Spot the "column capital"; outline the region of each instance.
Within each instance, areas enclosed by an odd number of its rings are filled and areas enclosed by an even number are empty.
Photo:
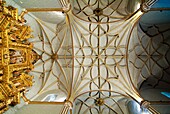
[[[142,100],[144,101],[141,101],[140,106],[143,108],[148,108],[150,106],[150,102],[146,100]]]
[[[141,6],[141,10],[144,12],[148,12],[151,8],[158,0],[148,0],[148,1],[143,3]]]
[[[68,109],[72,109],[73,107],[73,103],[70,101],[66,101],[64,105],[65,106],[70,108]]]

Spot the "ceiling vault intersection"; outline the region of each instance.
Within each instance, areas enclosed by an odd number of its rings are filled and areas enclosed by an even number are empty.
[[[28,74],[36,74],[32,76],[39,78],[41,85],[36,95],[32,98],[28,98],[26,94],[27,87],[24,86],[23,91],[19,91],[17,84],[14,84],[16,91],[21,93],[14,93],[14,95],[18,94],[17,99],[23,98],[24,101],[29,104],[62,104],[64,108],[59,112],[62,114],[72,113],[85,114],[100,114],[107,113],[124,114],[127,112],[126,105],[130,99],[136,101],[143,108],[147,109],[154,114],[160,114],[151,106],[150,102],[141,97],[139,93],[139,83],[141,84],[145,79],[145,74],[141,73],[143,68],[149,64],[148,61],[156,61],[155,58],[160,57],[158,60],[162,58],[167,58],[157,50],[162,47],[160,46],[152,50],[153,46],[151,45],[152,41],[146,43],[147,47],[142,44],[142,40],[146,34],[145,31],[140,28],[139,20],[142,15],[151,10],[151,6],[158,0],[149,0],[145,2],[142,0],[137,0],[136,5],[130,10],[127,9],[130,0],[59,0],[62,7],[60,8],[26,8],[20,15],[12,9],[17,9],[12,7],[10,8],[5,6],[4,1],[0,0],[1,7],[0,11],[1,17],[6,16],[5,20],[1,19],[0,36],[1,34],[0,45],[1,47],[0,52],[2,61],[0,61],[0,74],[3,74],[0,78],[2,89],[5,83],[15,83],[10,80],[17,78],[13,76],[16,74],[8,69],[13,64],[21,65],[21,61],[14,63],[5,63],[9,56],[12,48],[18,55],[16,56],[26,58],[27,64],[22,70],[20,76],[25,75],[28,77],[32,77]],[[55,12],[59,12],[65,16],[65,20],[59,23],[54,27],[37,18],[35,18],[37,24],[40,30],[38,37],[31,39],[27,39],[31,37],[30,28],[24,25],[25,21],[23,17],[26,13],[34,12]],[[34,100],[36,97],[56,88],[58,89],[66,95],[66,100],[62,102],[47,102]],[[23,26],[27,28],[29,32],[24,40],[20,36],[15,39],[9,39],[9,45],[2,44],[7,39],[3,35],[11,29],[7,28],[13,24],[14,17],[20,31],[24,30]],[[11,95],[6,95],[5,90],[0,90],[0,111],[3,112],[7,110],[8,105],[11,105],[16,99],[9,99]],[[22,80],[29,80],[30,83],[22,82],[21,85],[32,86],[32,79],[27,78]],[[25,55],[21,55],[20,50],[23,48]],[[19,34],[15,29],[13,35]],[[9,46],[15,46],[20,48],[15,49]],[[21,45],[15,44],[15,42],[21,43]],[[4,53],[8,53],[7,57],[5,57]],[[30,59],[26,53],[30,53]],[[159,63],[156,64],[161,68],[164,67],[158,65]],[[153,71],[148,68],[148,72]],[[29,68],[30,71],[26,72]],[[8,19],[12,17],[10,21]],[[8,77],[10,79],[4,79]],[[17,70],[17,72],[22,69]],[[169,65],[168,60],[167,63]]]

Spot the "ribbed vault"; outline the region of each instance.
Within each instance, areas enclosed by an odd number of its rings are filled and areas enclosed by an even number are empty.
[[[38,51],[43,58],[39,61],[38,61],[33,72],[37,72],[41,74],[40,78],[42,78],[42,84],[41,88],[38,93],[39,94],[43,93],[46,90],[57,87],[67,95],[67,100],[75,103],[75,107],[79,107],[79,111],[76,113],[96,113],[91,110],[95,109],[99,113],[109,112],[120,113],[126,113],[127,111],[121,106],[125,105],[126,100],[124,99],[132,98],[140,102],[143,100],[140,96],[137,91],[137,85],[138,81],[134,81],[129,73],[128,60],[129,62],[129,52],[128,48],[130,43],[130,39],[135,37],[131,34],[137,33],[136,25],[140,17],[143,13],[138,9],[134,9],[134,12],[132,13],[127,12],[126,7],[129,1],[123,0],[113,1],[115,0],[102,1],[94,0],[96,1],[84,0],[77,0],[72,3],[71,10],[65,14],[67,20],[57,25],[57,30],[55,30],[42,23],[40,20],[37,20],[40,26],[41,30],[41,34],[37,41],[33,41],[35,44],[35,48],[34,49]],[[97,102],[103,101],[102,106],[96,104],[97,100],[100,100]],[[89,100],[92,105],[93,106],[89,105]],[[52,79],[54,82],[50,83]],[[43,67],[41,68],[37,67],[38,66]],[[41,44],[36,44],[37,42]]]
[[[146,61],[145,63],[142,57],[144,56],[149,57],[154,60],[150,55],[150,46],[148,42],[145,48],[142,44],[143,35],[138,34],[145,34],[138,27],[138,21],[142,15],[143,15],[147,5],[152,5],[152,0],[150,0],[143,5],[143,0],[135,2],[135,6],[130,10],[127,8],[131,1],[129,0],[78,0],[70,1],[60,0],[63,7],[62,11],[65,15],[65,20],[58,24],[57,25],[46,23],[38,19],[36,19],[40,29],[40,33],[39,36],[29,42],[34,43],[34,49],[40,56],[39,61],[35,64],[35,68],[31,73],[39,77],[41,86],[36,94],[38,96],[50,90],[58,89],[62,91],[67,97],[65,106],[63,108],[62,113],[65,113],[73,106],[74,113],[85,113],[89,114],[104,113],[127,113],[125,105],[128,100],[132,99],[141,104],[141,106],[149,108],[152,112],[157,112],[150,107],[148,103],[138,94],[138,83],[144,81],[140,79],[144,77],[143,67],[148,67]],[[157,57],[159,45],[157,49],[153,49],[153,55]],[[136,63],[137,60],[143,63]],[[139,33],[140,30],[143,33]]]

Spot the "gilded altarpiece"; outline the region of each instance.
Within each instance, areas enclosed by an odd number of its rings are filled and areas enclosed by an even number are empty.
[[[4,1],[0,1],[0,113],[2,113],[7,110],[8,110],[9,105],[12,106],[16,105],[16,104],[20,103],[20,98],[22,94],[26,92],[26,88],[32,86],[33,84],[33,76],[30,76],[29,73],[33,68],[33,65],[39,57],[35,51],[33,51],[33,45],[27,41],[29,40],[27,39],[32,38],[31,31],[32,33],[32,31],[29,26],[25,25],[26,20],[23,18],[23,14],[27,12],[22,12],[19,16],[18,14],[18,10],[15,8],[11,6],[5,6],[5,2]]]

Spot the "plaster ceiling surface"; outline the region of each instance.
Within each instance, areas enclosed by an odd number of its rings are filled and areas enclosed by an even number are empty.
[[[165,24],[170,22],[169,17],[170,19],[170,12],[168,11],[151,11],[153,12],[149,12],[144,15],[143,16],[140,21],[143,23],[148,24]]]
[[[143,13],[139,9],[140,1],[135,3],[133,9],[126,9],[128,4],[133,4],[128,0],[75,0],[72,1],[71,10],[67,12],[64,16],[60,16],[54,13],[41,13],[40,16],[33,14],[37,17],[34,21],[38,26],[32,25],[35,29],[38,28],[35,38],[28,40],[34,44],[34,50],[40,55],[40,59],[34,65],[34,69],[30,72],[36,79],[35,83],[39,85],[37,89],[30,90],[27,96],[30,100],[34,101],[35,99],[40,101],[46,94],[50,91],[61,93],[70,101],[74,103],[74,108],[75,113],[110,113],[108,112],[117,113],[127,113],[127,110],[125,106],[128,99],[133,99],[139,102],[139,103],[144,100],[137,91],[139,82],[144,80],[142,77],[142,66],[147,66],[147,63],[135,63],[139,56],[135,53],[143,53],[147,60],[152,57],[147,55],[148,47],[145,45],[147,49],[143,49],[142,39],[146,40],[141,36],[146,34],[139,27],[138,22]],[[24,8],[38,7],[41,8],[61,7],[60,6],[58,1],[50,0],[48,4],[44,0],[41,2],[34,0],[32,2],[24,0],[13,0]],[[34,97],[28,95],[32,92],[34,92]],[[138,68],[134,65],[139,65],[139,68]],[[137,41],[133,39],[138,38]],[[155,52],[155,49],[151,50]],[[150,76],[147,73],[146,76]]]
[[[24,8],[22,9],[27,8],[61,8],[60,2],[57,0],[41,0],[41,2],[38,0],[33,0],[29,1],[25,0],[13,0],[20,6]],[[63,13],[54,11],[52,12],[46,12],[32,13],[38,18],[39,18],[44,21],[52,23],[58,23],[64,20],[65,17]]]

